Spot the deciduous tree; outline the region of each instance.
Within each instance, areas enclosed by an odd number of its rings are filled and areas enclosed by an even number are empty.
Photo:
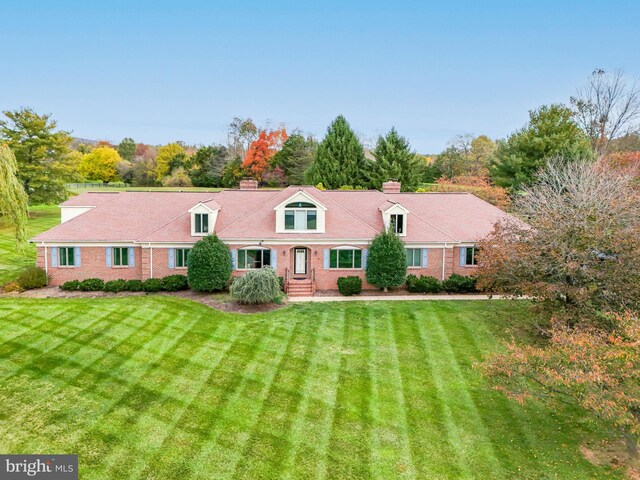
[[[282,169],[287,182],[292,185],[301,185],[305,183],[305,174],[312,162],[318,145],[311,135],[306,137],[300,133],[294,133],[285,141],[282,147],[273,157],[270,164],[274,168],[278,167]]]
[[[609,150],[610,142],[620,136],[625,135],[638,128],[640,124],[640,86],[636,83],[631,84],[626,80],[623,71],[609,73],[601,69],[596,69],[589,78],[585,86],[579,89],[576,96],[571,98],[571,103],[575,110],[575,118],[589,138],[592,148],[598,157],[604,156]]]
[[[109,183],[119,178],[117,166],[122,160],[116,149],[104,146],[96,148],[89,153],[84,155],[80,164],[80,173],[85,177],[91,180],[99,180],[105,183]]]
[[[184,165],[187,158],[186,152],[182,145],[176,142],[165,145],[159,148],[156,160],[156,167],[155,171],[156,181],[161,182],[166,176],[170,175],[173,169]]]
[[[20,247],[26,243],[27,237],[28,209],[28,197],[21,183],[17,177],[17,162],[13,153],[6,144],[0,143],[0,189],[0,221],[15,228],[16,245]]]
[[[257,139],[250,144],[242,164],[244,169],[255,179],[260,181],[264,173],[268,171],[271,159],[287,140],[288,137],[285,128],[278,128],[280,129],[268,131],[264,130],[260,132]]]

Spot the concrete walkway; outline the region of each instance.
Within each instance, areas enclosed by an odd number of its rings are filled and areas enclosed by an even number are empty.
[[[501,295],[495,295],[491,296],[480,294],[454,294],[448,295],[365,295],[343,296],[299,296],[289,297],[288,301],[292,303],[301,302],[335,302],[358,301],[414,301],[437,300],[488,300],[492,299],[496,300],[508,298],[507,296]]]

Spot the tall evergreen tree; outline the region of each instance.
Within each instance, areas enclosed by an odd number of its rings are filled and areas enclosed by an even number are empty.
[[[203,187],[218,187],[222,186],[223,171],[228,162],[228,153],[226,147],[217,145],[200,147],[190,159],[191,167],[188,173],[194,186]]]
[[[28,197],[21,183],[17,177],[17,162],[13,153],[6,144],[0,143],[0,185],[3,185],[0,189],[0,218],[4,223],[14,227],[16,240],[19,246],[25,244],[27,239],[27,226],[28,218],[27,214],[28,202]]]
[[[76,179],[78,175],[77,168],[77,159],[69,153],[72,140],[68,132],[57,130],[57,123],[48,115],[40,115],[27,108],[14,111],[5,111],[6,120],[0,120],[0,140],[4,140],[15,155],[18,167],[18,177],[31,203],[56,203],[67,199],[65,183]]]
[[[403,191],[415,191],[419,186],[424,168],[424,164],[410,148],[409,142],[406,138],[399,135],[394,127],[385,135],[378,138],[376,146],[372,153],[375,159],[371,164],[370,177],[371,186],[378,189],[382,189],[382,183],[391,178],[396,179],[401,182]]]
[[[490,166],[490,174],[495,183],[500,186],[516,189],[533,181],[541,168],[545,167],[550,159],[559,158],[566,162],[582,159],[592,158],[593,154],[587,137],[573,119],[571,110],[562,105],[549,105],[530,112],[530,120],[524,128],[514,133],[505,141],[499,143]]]
[[[305,174],[313,161],[318,144],[311,136],[305,137],[299,133],[293,133],[286,141],[283,145],[282,149],[275,154],[271,160],[271,167],[280,167],[284,173],[287,181],[291,185],[300,185],[305,183]]]
[[[369,184],[367,175],[368,163],[365,158],[362,145],[344,117],[340,114],[328,128],[326,136],[320,144],[316,152],[315,158],[310,168],[308,176],[310,183],[316,184],[321,183],[327,188],[336,189],[344,185],[359,186],[365,187]]]

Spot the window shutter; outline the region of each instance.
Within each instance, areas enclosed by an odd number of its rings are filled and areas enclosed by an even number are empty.
[[[466,252],[467,248],[465,247],[461,247],[460,250],[460,266],[465,266],[466,264]]]
[[[324,269],[329,269],[329,257],[330,253],[329,249],[324,249],[323,266]]]
[[[81,265],[81,258],[80,247],[74,247],[74,262],[76,267],[80,267]]]
[[[231,250],[232,266],[232,270],[236,270],[237,268],[237,249],[233,249]]]
[[[53,267],[57,267],[58,265],[58,247],[51,247],[51,266]]]
[[[169,248],[168,251],[168,268],[170,269],[174,269],[175,267],[175,248]]]
[[[106,247],[105,250],[106,265],[107,267],[111,267],[112,265],[112,247]]]
[[[272,249],[271,252],[271,267],[275,270],[277,270],[277,253],[278,253],[277,249]]]
[[[135,266],[135,249],[134,247],[130,247],[128,248],[129,266]]]
[[[368,251],[367,249],[363,249],[362,252],[362,268],[366,270],[367,263]]]
[[[422,268],[427,268],[428,264],[428,250],[427,248],[423,248],[421,252],[422,257],[421,258],[421,264]]]

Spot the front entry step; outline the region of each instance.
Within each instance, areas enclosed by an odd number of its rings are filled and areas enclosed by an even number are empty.
[[[287,283],[287,287],[286,292],[289,296],[310,296],[314,294],[314,286],[312,281],[308,279],[303,280],[291,280]]]

